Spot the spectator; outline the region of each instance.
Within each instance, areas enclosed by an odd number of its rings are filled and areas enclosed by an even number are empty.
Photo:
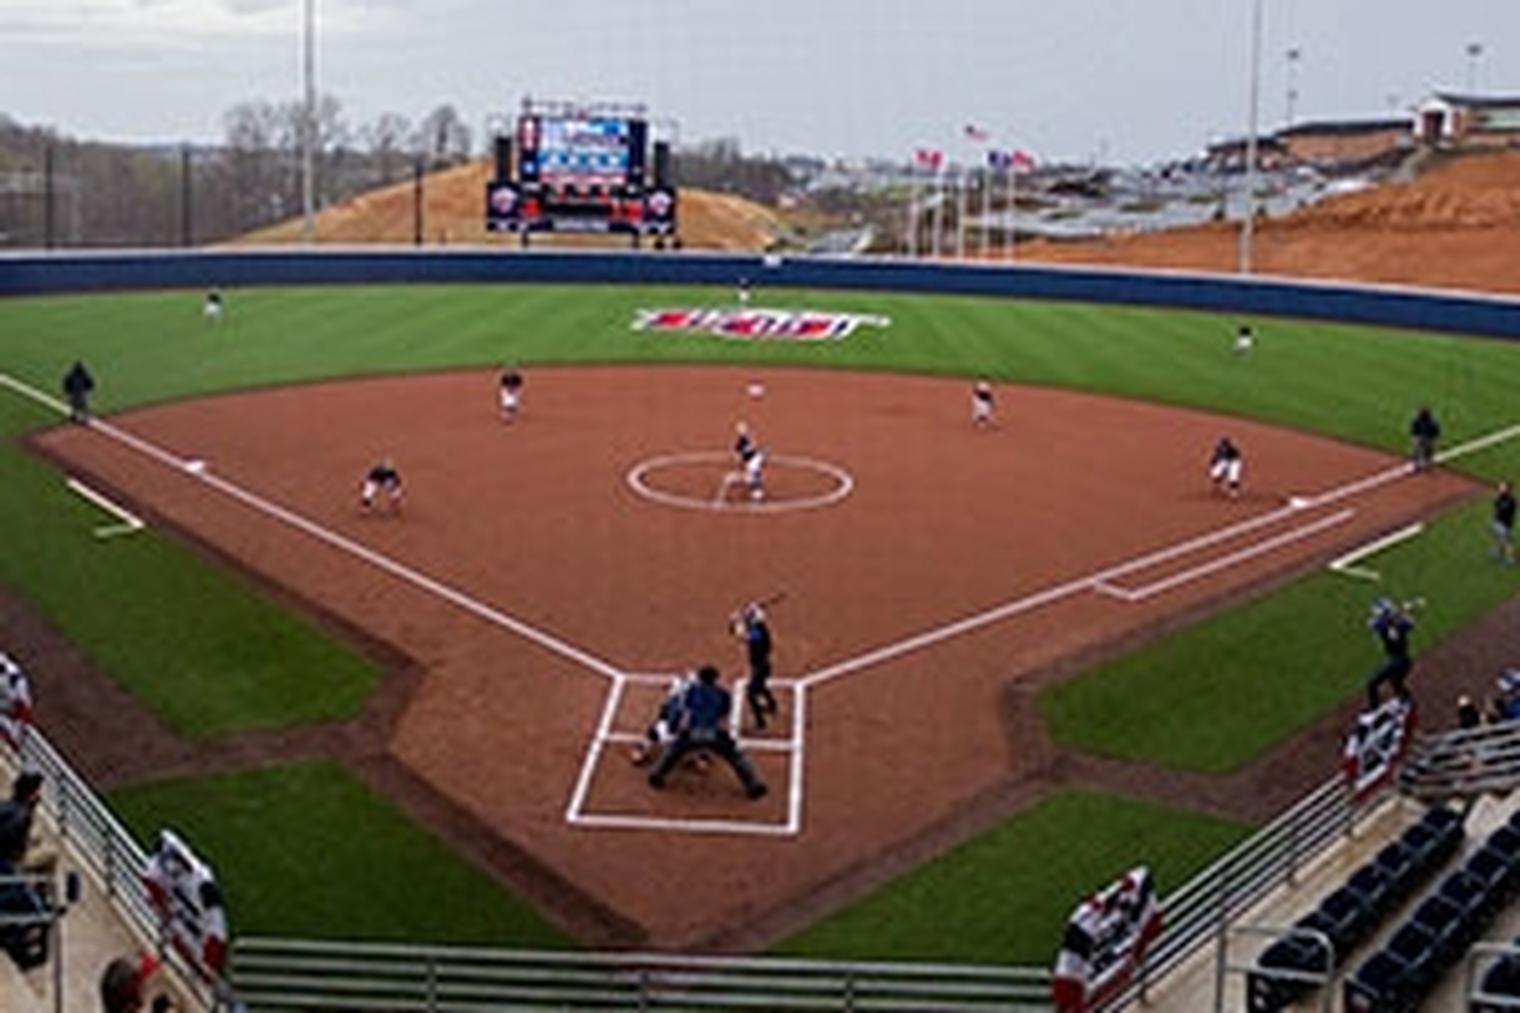
[[[125,958],[115,958],[108,963],[100,979],[101,1013],[141,1013],[145,1007],[146,984],[159,966],[156,957],[145,953],[135,962]],[[152,1003],[152,1013],[168,1013],[175,1008],[168,996],[160,994]]]
[[[1483,723],[1483,716],[1479,708],[1470,697],[1464,694],[1458,697],[1457,716],[1458,728],[1462,730],[1471,730],[1481,727]]]
[[[0,859],[25,873],[51,875],[56,865],[56,855],[37,846],[41,841],[32,834],[36,809],[42,797],[43,775],[34,771],[25,771],[14,779],[11,799],[0,807]]]
[[[1427,471],[1434,465],[1436,443],[1441,433],[1441,428],[1429,405],[1421,405],[1410,424],[1409,430],[1412,443],[1412,455],[1413,467],[1416,472]]]
[[[1501,723],[1520,719],[1520,669],[1510,669],[1500,675],[1497,682],[1498,692],[1495,698],[1494,714],[1496,722]]]
[[[1514,566],[1516,560],[1513,533],[1516,515],[1516,501],[1509,481],[1500,481],[1492,507],[1492,530],[1495,543],[1494,557],[1506,565]]]

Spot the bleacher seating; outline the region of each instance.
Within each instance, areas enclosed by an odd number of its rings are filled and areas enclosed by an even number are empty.
[[[1272,1013],[1287,1007],[1313,988],[1314,976],[1325,977],[1380,925],[1386,916],[1421,888],[1460,849],[1464,836],[1461,814],[1438,805],[1349,876],[1343,885],[1326,895],[1316,909],[1296,921],[1294,928],[1321,933],[1330,941],[1331,953],[1312,934],[1292,935],[1276,941],[1262,953],[1247,980],[1247,1008],[1253,1013]],[[1437,956],[1453,960],[1462,950],[1456,947],[1459,936],[1466,943],[1468,908],[1449,898],[1425,909],[1425,920],[1410,925],[1391,953],[1378,955],[1361,969],[1380,989],[1392,993],[1416,992],[1429,984],[1438,966]],[[1283,970],[1302,977],[1285,977]]]
[[[1421,900],[1386,942],[1347,978],[1342,989],[1346,1013],[1395,1013],[1415,1008],[1433,983],[1456,963],[1488,924],[1511,901],[1520,878],[1520,833],[1513,818],[1510,825],[1501,826]],[[1485,991],[1520,996],[1520,962],[1510,958],[1496,963],[1484,981]]]

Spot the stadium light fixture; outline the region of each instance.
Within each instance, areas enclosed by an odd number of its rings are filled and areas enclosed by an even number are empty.
[[[1238,270],[1242,274],[1251,274],[1256,207],[1257,167],[1259,151],[1258,137],[1260,62],[1263,10],[1263,0],[1253,0],[1251,38],[1248,126],[1246,150],[1244,215],[1240,234]]]
[[[314,154],[316,127],[315,77],[315,0],[303,0],[303,104],[301,120],[303,240],[310,245],[315,237],[314,213]]]

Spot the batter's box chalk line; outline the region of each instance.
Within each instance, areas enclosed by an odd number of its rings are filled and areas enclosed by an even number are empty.
[[[788,467],[822,474],[832,482],[832,487],[822,494],[779,500],[752,501],[747,498],[731,499],[728,494],[732,487],[742,487],[742,475],[731,470],[733,454],[719,451],[692,451],[650,457],[634,464],[624,476],[630,488],[643,499],[675,508],[716,513],[754,514],[777,514],[831,506],[842,501],[853,492],[854,478],[846,469],[832,463],[804,456],[776,454],[767,456],[767,467]],[[716,467],[718,471],[712,496],[684,495],[663,490],[650,483],[651,475],[662,470],[689,466]]]
[[[750,753],[784,757],[788,769],[785,783],[768,783],[772,797],[785,790],[786,804],[785,818],[780,821],[729,817],[668,817],[654,811],[660,795],[643,784],[644,768],[637,768],[641,790],[648,791],[650,811],[641,813],[596,811],[587,807],[593,781],[611,745],[629,745],[643,739],[641,734],[613,730],[628,684],[668,684],[670,676],[651,673],[637,673],[616,678],[608,688],[601,717],[590,743],[564,816],[567,823],[581,829],[634,830],[676,833],[747,835],[769,837],[795,837],[801,830],[805,765],[806,689],[794,680],[772,680],[772,686],[796,689],[790,710],[791,726],[786,738],[755,738],[735,736],[741,748]],[[733,787],[736,806],[755,805],[744,798],[736,782]],[[743,691],[736,691],[736,702]]]

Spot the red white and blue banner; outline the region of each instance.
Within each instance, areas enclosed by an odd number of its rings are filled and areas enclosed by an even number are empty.
[[[0,738],[12,748],[19,748],[31,723],[32,715],[32,699],[29,681],[23,669],[7,655],[0,653]]]
[[[1148,867],[1138,866],[1078,906],[1070,917],[1054,970],[1052,990],[1056,1008],[1063,1013],[1086,1013],[1123,988],[1142,961],[1149,945],[1161,931],[1162,919]]]
[[[1413,705],[1409,700],[1394,696],[1375,709],[1361,712],[1347,738],[1342,753],[1342,768],[1348,787],[1356,801],[1360,802],[1379,790],[1395,776],[1414,732],[1416,717]]]
[[[211,868],[182,840],[169,829],[160,831],[158,843],[144,875],[144,883],[154,907],[161,919],[170,942],[208,981],[223,977],[228,949],[228,924],[223,899]]]
[[[633,325],[634,330],[661,332],[702,332],[733,340],[822,341],[838,340],[847,337],[863,326],[884,328],[890,325],[890,319],[883,316],[825,311],[738,308],[667,308],[638,310]]]

